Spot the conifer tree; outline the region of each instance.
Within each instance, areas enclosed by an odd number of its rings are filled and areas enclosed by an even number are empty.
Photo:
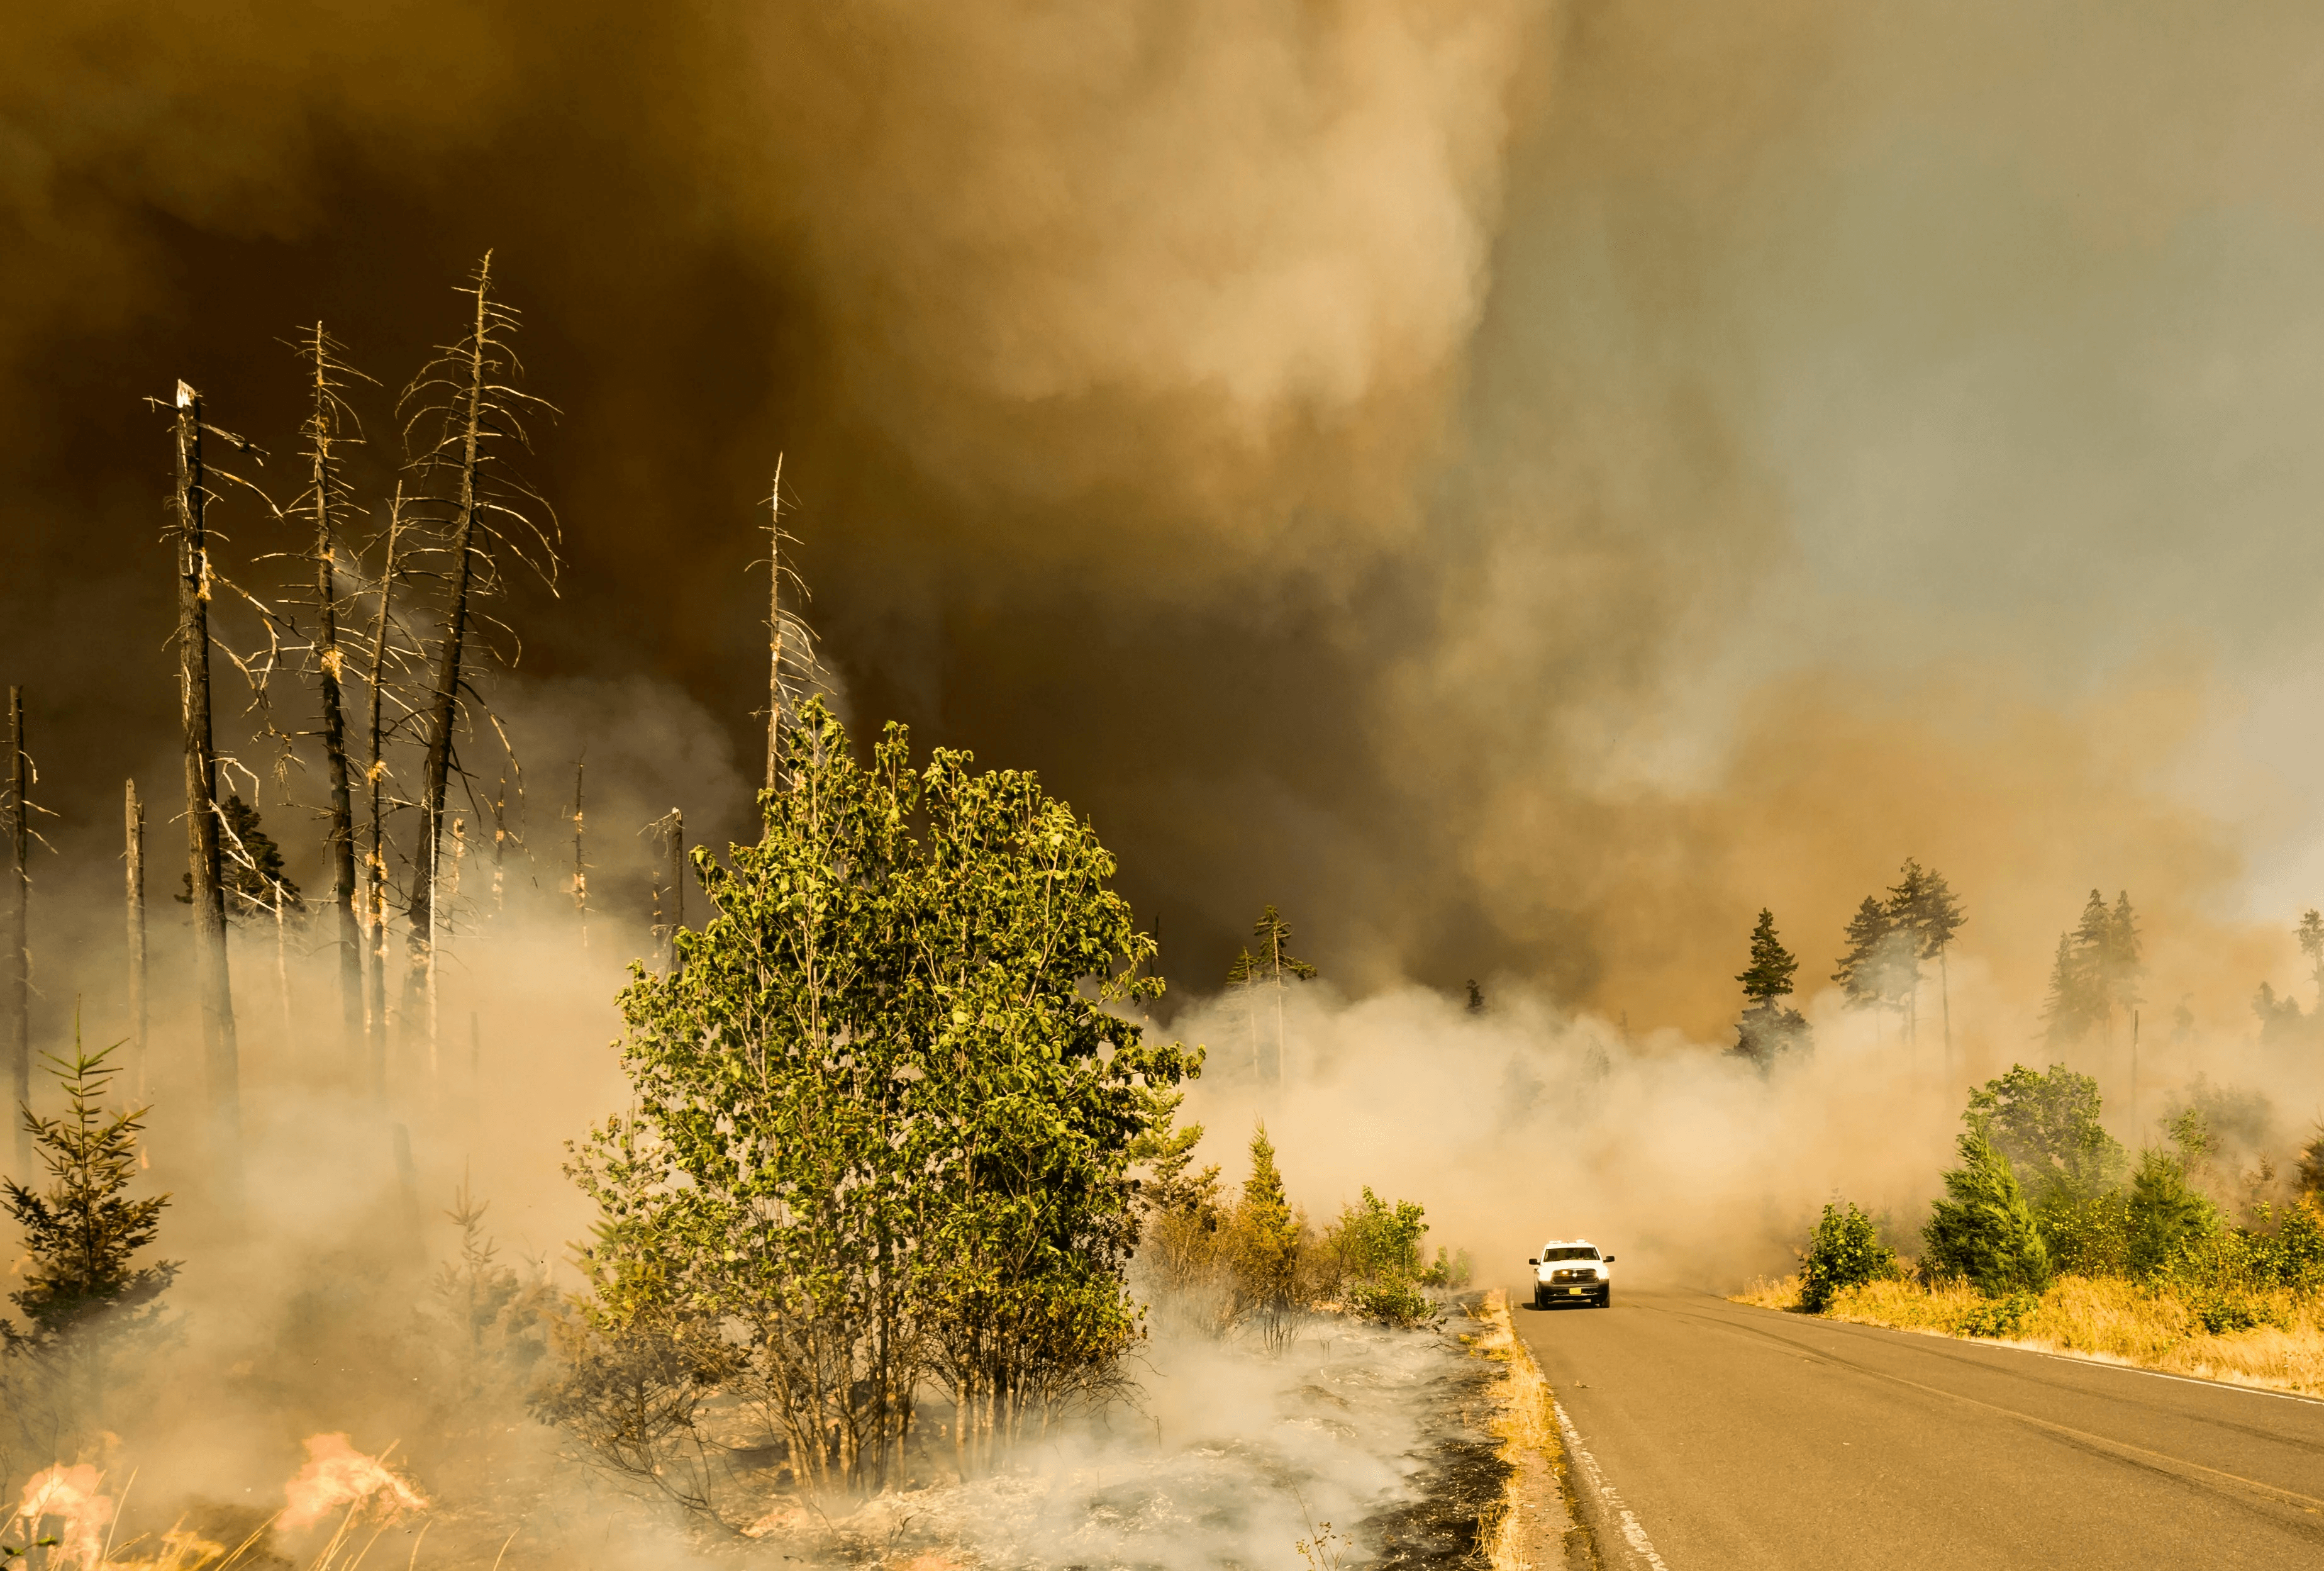
[[[77,1011],[72,1056],[49,1058],[50,1069],[67,1098],[66,1114],[52,1119],[20,1106],[20,1117],[51,1177],[42,1192],[13,1179],[0,1185],[0,1204],[23,1232],[23,1287],[9,1295],[25,1326],[0,1320],[0,1343],[12,1354],[29,1354],[51,1366],[69,1401],[96,1416],[102,1404],[108,1365],[123,1337],[149,1325],[179,1267],[175,1261],[136,1264],[136,1256],[154,1242],[169,1195],[131,1199],[125,1194],[138,1171],[137,1144],[146,1108],[106,1114],[101,1108],[115,1074],[108,1048],[90,1055],[82,1049]]]
[[[1932,1216],[1924,1230],[1930,1265],[1938,1271],[1967,1278],[1987,1295],[1996,1297],[2014,1291],[2040,1291],[2049,1279],[2047,1247],[2006,1155],[1992,1143],[1980,1122],[1974,1122],[1958,1141],[1961,1166],[1942,1175],[1947,1197],[1933,1203]]]
[[[1914,935],[1900,928],[1891,905],[1877,896],[1866,896],[1846,929],[1847,948],[1831,979],[1841,984],[1846,1003],[1851,1008],[1900,1011],[1908,991],[1907,974],[1917,975]]]
[[[1749,964],[1737,977],[1748,1002],[1738,1027],[1738,1040],[1731,1051],[1765,1069],[1782,1053],[1810,1049],[1809,1029],[1803,1015],[1778,1002],[1793,992],[1793,979],[1800,962],[1780,942],[1770,910],[1763,908],[1750,938]]]
[[[1906,979],[1911,1034],[1916,1034],[1918,986],[1921,962],[1934,959],[1939,965],[1944,1015],[1944,1040],[1948,1067],[1950,1061],[1948,953],[1953,936],[1967,920],[1960,902],[1941,873],[1923,869],[1915,859],[1907,859],[1901,869],[1900,883],[1888,891],[1887,912],[1895,930],[1907,937],[1910,953],[1899,953],[1894,969]]]
[[[1317,967],[1291,955],[1288,947],[1293,929],[1272,903],[1265,906],[1253,929],[1254,947],[1241,951],[1229,972],[1229,983],[1249,988],[1263,984],[1274,989],[1277,1084],[1283,1083],[1284,994],[1286,977],[1306,982],[1319,976]],[[1250,1001],[1254,1040],[1254,1073],[1259,1073],[1255,1001]]]
[[[1269,1353],[1279,1353],[1292,1336],[1291,1317],[1297,1304],[1297,1262],[1305,1218],[1290,1205],[1275,1158],[1275,1150],[1262,1123],[1256,1128],[1250,1148],[1252,1169],[1238,1201],[1234,1224],[1235,1255],[1230,1262],[1236,1284],[1240,1312],[1252,1317]]]
[[[2107,915],[2098,956],[2099,977],[2104,990],[2109,1034],[2116,1020],[2126,1021],[2144,1000],[2138,987],[2144,974],[2143,946],[2136,920],[2126,892],[2122,891]]]
[[[2317,988],[2315,1009],[2324,1013],[2324,913],[2311,908],[2303,912],[2296,934],[2301,950],[2310,962],[2311,978]]]

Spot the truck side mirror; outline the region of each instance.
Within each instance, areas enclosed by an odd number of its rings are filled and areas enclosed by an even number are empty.
[[[1608,1254],[1604,1259],[1605,1263],[1616,1263],[1616,1257]]]
[[[1530,1266],[1537,1266],[1539,1262],[1537,1259],[1534,1257],[1528,1257],[1526,1262]]]

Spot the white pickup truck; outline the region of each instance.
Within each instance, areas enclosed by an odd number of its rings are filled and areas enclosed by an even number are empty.
[[[1538,1257],[1528,1258],[1528,1265],[1535,1268],[1534,1308],[1545,1309],[1558,1302],[1579,1300],[1606,1308],[1610,1303],[1610,1266],[1615,1261],[1613,1256],[1601,1256],[1597,1247],[1586,1240],[1552,1240],[1544,1245]]]

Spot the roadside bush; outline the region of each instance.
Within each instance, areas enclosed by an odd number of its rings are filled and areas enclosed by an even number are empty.
[[[2267,1306],[2243,1293],[2215,1289],[2200,1293],[2189,1305],[2190,1311],[2209,1335],[2218,1335],[2253,1329],[2271,1319]]]
[[[2163,1270],[2187,1243],[2218,1232],[2221,1219],[2211,1202],[2190,1187],[2183,1160],[2159,1149],[2144,1151],[2127,1198],[2126,1269],[2135,1275],[2147,1275]]]
[[[1961,1334],[1971,1337],[2003,1338],[2014,1335],[2040,1306],[2041,1300],[2037,1293],[2015,1292],[1997,1300],[1991,1300],[1969,1309],[1960,1319],[1958,1328]]]
[[[1897,1275],[1895,1254],[1880,1240],[1874,1219],[1849,1202],[1827,1203],[1803,1257],[1800,1276],[1800,1308],[1807,1313],[1823,1314],[1839,1290]]]
[[[2050,1261],[2038,1227],[2006,1155],[1992,1144],[1979,1126],[1961,1135],[1958,1147],[1963,1166],[1942,1175],[1948,1197],[1935,1202],[1923,1234],[1930,1247],[1924,1264],[1937,1274],[1965,1277],[1990,1298],[2016,1291],[2040,1291],[2050,1276]]]

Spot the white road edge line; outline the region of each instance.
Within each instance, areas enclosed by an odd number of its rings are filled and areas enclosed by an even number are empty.
[[[1554,1412],[1570,1458],[1582,1469],[1589,1484],[1619,1521],[1622,1534],[1630,1549],[1655,1571],[1670,1571],[1650,1542],[1633,1512],[1624,1504],[1617,1490],[1605,1477],[1596,1459],[1582,1442],[1563,1403],[1553,1400]]]

